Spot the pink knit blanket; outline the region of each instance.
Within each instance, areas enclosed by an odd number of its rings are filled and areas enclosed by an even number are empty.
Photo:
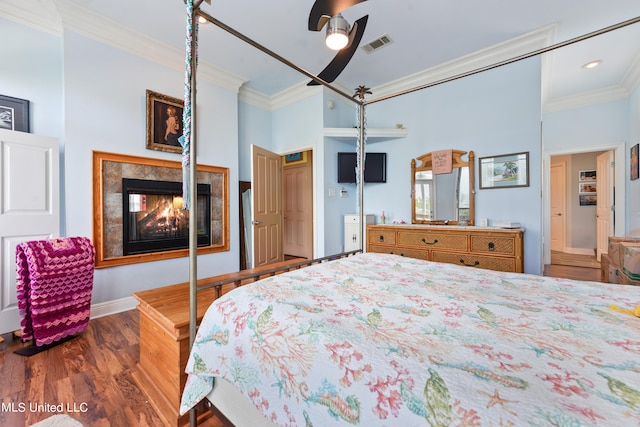
[[[49,344],[84,330],[88,324],[90,316],[90,307],[93,283],[95,250],[90,240],[84,237],[70,237],[45,240],[23,242],[17,245],[16,250],[17,291],[18,307],[22,317],[21,324],[23,341],[34,339],[37,346]]]

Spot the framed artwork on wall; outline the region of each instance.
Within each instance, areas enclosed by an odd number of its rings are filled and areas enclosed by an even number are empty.
[[[596,181],[592,181],[594,182],[580,182],[579,185],[579,193],[582,194],[594,194],[597,192],[597,188]]]
[[[523,152],[504,155],[494,156],[479,158],[480,174],[480,189],[504,188],[513,187],[529,187],[529,152]]]
[[[178,153],[182,153],[182,148],[178,140],[183,133],[183,119],[184,101],[176,98],[164,95],[147,89],[146,93],[147,135],[146,148],[153,150]]]
[[[0,96],[0,129],[11,130],[26,132],[30,132],[29,121],[29,101],[22,99],[1,95]]]
[[[582,170],[580,171],[579,172],[579,180],[580,182],[591,181],[596,181],[597,177],[597,175],[596,170]]]
[[[630,180],[637,180],[639,177],[639,154],[640,144],[637,144],[630,148]]]
[[[597,195],[595,194],[591,194],[587,195],[579,195],[579,205],[582,206],[595,206],[597,203]]]

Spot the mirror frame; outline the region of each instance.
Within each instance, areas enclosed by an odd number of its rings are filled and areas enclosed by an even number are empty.
[[[415,197],[415,188],[416,172],[432,170],[432,153],[430,152],[411,160],[411,200],[412,224],[450,225],[457,225],[459,221],[454,219],[448,220],[416,220]],[[452,168],[456,168],[469,167],[469,187],[470,191],[469,200],[469,219],[466,225],[471,226],[475,225],[475,177],[474,160],[475,156],[473,151],[468,152],[468,161],[462,160],[462,156],[467,154],[467,151],[456,150],[452,150]],[[417,166],[417,161],[420,162],[420,166]]]

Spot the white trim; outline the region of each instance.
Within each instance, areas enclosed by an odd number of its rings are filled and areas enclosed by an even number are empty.
[[[555,25],[550,25],[524,35],[456,59],[452,60],[403,78],[376,87],[372,89],[376,97],[381,97],[417,87],[466,72],[513,58],[545,47],[551,44],[551,40],[555,34]]]
[[[575,248],[565,247],[564,251],[563,252],[571,254],[581,255],[594,256],[595,258],[595,248]]]
[[[138,302],[133,296],[119,299],[96,304],[92,304],[91,309],[91,313],[90,318],[93,319],[98,318],[131,310],[137,308]]]
[[[624,236],[626,224],[626,201],[625,186],[627,174],[625,166],[626,144],[622,142],[608,144],[576,147],[554,150],[543,150],[543,177],[550,177],[550,161],[552,156],[567,155],[572,154],[614,150],[615,174],[614,182],[615,188],[615,211],[614,215],[615,221],[615,225],[614,236]],[[550,184],[548,179],[543,180],[543,201],[542,205],[543,231],[543,264],[550,264],[551,260],[550,239]]]

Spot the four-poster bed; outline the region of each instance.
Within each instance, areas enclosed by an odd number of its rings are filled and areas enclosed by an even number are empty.
[[[190,256],[190,346],[189,377],[182,399],[181,412],[189,411],[201,398],[207,397],[237,425],[264,425],[265,416],[278,425],[328,425],[344,423],[371,425],[400,422],[445,425],[454,422],[471,425],[538,419],[542,422],[638,422],[640,418],[640,370],[636,361],[640,339],[639,320],[606,310],[613,303],[629,306],[639,303],[639,289],[615,290],[609,285],[546,278],[520,274],[483,271],[384,254],[363,254],[323,263],[244,286],[214,301],[196,335],[197,275],[196,242],[192,236]],[[203,1],[187,0],[189,22],[200,16],[354,103],[359,115],[358,162],[365,153],[365,107],[370,104],[519,61],[637,22],[633,20],[502,62],[407,91],[368,101],[363,98],[367,88],[359,87],[358,100],[235,31],[198,8]],[[196,59],[188,53],[186,105],[195,105]],[[195,109],[187,109],[193,132],[185,137],[185,161],[196,156]],[[189,23],[189,51],[196,52],[197,29]],[[359,214],[363,216],[363,169],[359,168]],[[194,167],[190,171],[191,193],[194,189]],[[229,407],[217,398],[236,400]],[[295,347],[293,355],[282,352],[286,347]],[[320,362],[320,375],[311,367]],[[195,412],[191,410],[191,423],[195,425]],[[255,407],[265,409],[260,416]],[[241,418],[253,413],[257,418]]]

